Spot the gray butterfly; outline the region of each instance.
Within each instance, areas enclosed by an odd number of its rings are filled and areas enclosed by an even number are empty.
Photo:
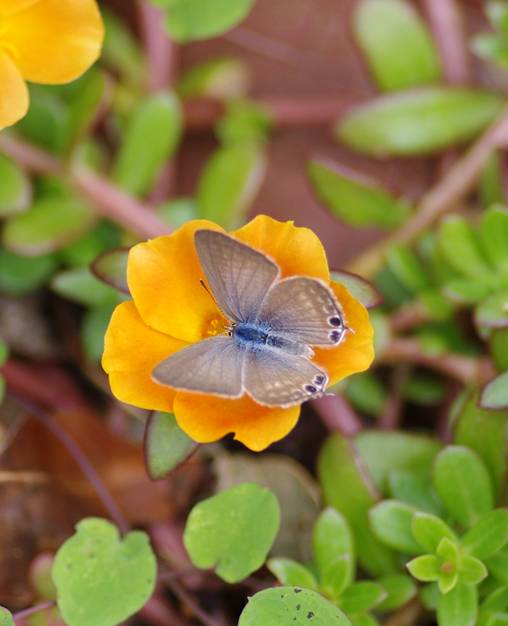
[[[156,382],[176,389],[239,399],[245,392],[261,405],[286,407],[298,404],[323,393],[328,383],[328,374],[310,361],[313,351],[311,346],[334,347],[341,342],[346,330],[341,309],[330,289],[317,279],[301,276],[280,279],[280,271],[277,265],[264,254],[220,232],[209,230],[198,230],[195,235],[195,245],[202,268],[217,304],[231,324],[224,334],[208,338],[181,350],[158,364],[151,375]]]

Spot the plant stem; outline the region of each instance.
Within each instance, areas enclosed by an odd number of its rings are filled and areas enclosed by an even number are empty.
[[[129,529],[129,525],[123,514],[118,507],[101,478],[85,454],[76,442],[58,423],[55,419],[39,407],[15,393],[9,392],[9,394],[19,405],[23,407],[28,414],[36,419],[44,425],[60,442],[65,447],[88,480],[94,488],[98,496],[111,518],[123,533],[127,533]]]
[[[48,601],[23,610],[13,614],[13,621],[16,623],[17,620],[23,619],[41,611],[46,610],[55,606],[55,601]]]
[[[350,263],[348,270],[368,278],[372,278],[383,264],[387,250],[395,243],[409,243],[446,213],[454,209],[473,189],[480,177],[485,166],[493,151],[508,144],[508,108],[505,108],[495,123],[476,142],[467,153],[454,164],[446,176],[439,181],[422,199],[415,214],[402,227],[386,238],[360,255]]]
[[[349,403],[343,396],[336,394],[331,394],[312,400],[312,406],[328,429],[332,432],[339,432],[347,437],[355,436],[363,427],[361,420]]]
[[[202,609],[192,595],[174,578],[163,578],[163,580],[178,599],[192,612],[193,616],[201,622],[205,626],[225,626],[224,621],[211,616]]]

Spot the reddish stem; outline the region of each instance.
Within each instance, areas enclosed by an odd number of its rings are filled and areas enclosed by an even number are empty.
[[[23,610],[13,614],[13,620],[16,624],[16,621],[21,620],[32,615],[41,611],[46,610],[55,606],[55,601],[47,601],[49,602],[42,603],[37,605]]]
[[[342,395],[331,394],[312,400],[312,406],[328,429],[332,432],[339,432],[347,437],[353,436],[363,429],[362,422],[347,400]]]

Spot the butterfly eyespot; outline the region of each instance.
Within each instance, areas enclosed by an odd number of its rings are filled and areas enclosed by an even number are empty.
[[[340,317],[336,316],[332,316],[328,320],[330,324],[331,325],[335,327],[339,327],[342,325],[342,321]]]
[[[319,386],[323,385],[323,384],[325,381],[325,376],[321,375],[317,375],[314,379],[314,383]]]
[[[309,394],[313,394],[317,392],[317,388],[314,386],[309,384],[304,386],[305,391],[309,393]]]
[[[342,334],[342,333],[336,330],[330,332],[329,336],[332,342],[337,343],[341,340]]]

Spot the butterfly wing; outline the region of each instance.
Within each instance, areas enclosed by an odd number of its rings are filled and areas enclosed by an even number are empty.
[[[245,360],[245,351],[236,345],[230,336],[217,336],[198,342],[179,351],[164,360],[155,367],[152,373],[152,377],[157,383],[177,389],[234,398],[240,397],[243,393],[243,375]]]
[[[317,279],[306,277],[298,276],[284,279],[275,284],[268,293],[261,307],[258,318],[261,322],[266,322],[274,333],[308,345],[323,346],[333,346],[338,344],[342,338],[345,330],[343,315],[340,307],[331,289]]]
[[[279,406],[286,407],[298,404],[324,392],[328,382],[328,377],[325,371],[320,369],[304,356],[285,354],[269,348],[246,352],[244,379],[245,390],[257,403],[268,406]]]
[[[255,319],[262,301],[269,289],[279,275],[279,269],[276,264],[260,252],[220,232],[209,230],[198,230],[195,235],[195,243],[198,256],[203,270],[218,305],[226,316],[233,322],[246,322]]]

